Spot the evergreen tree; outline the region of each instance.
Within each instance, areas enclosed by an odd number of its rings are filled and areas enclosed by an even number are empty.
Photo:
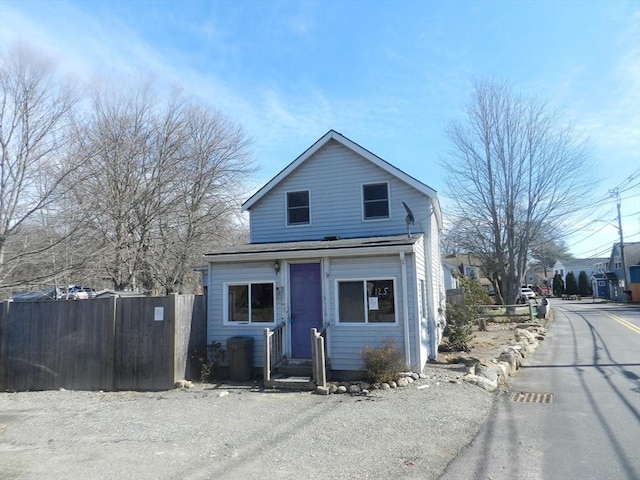
[[[575,276],[573,272],[569,272],[566,277],[566,294],[569,295],[577,295],[578,293],[578,285]]]
[[[580,271],[578,279],[578,291],[581,296],[591,296],[592,294],[591,286],[586,271]]]
[[[560,274],[556,274],[553,279],[552,288],[553,295],[557,297],[560,297],[565,291],[564,283]]]

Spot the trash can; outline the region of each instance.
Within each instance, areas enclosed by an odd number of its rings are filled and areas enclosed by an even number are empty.
[[[253,338],[244,336],[235,336],[227,339],[227,347],[229,363],[230,380],[235,381],[246,381],[251,380],[252,376],[253,362]]]

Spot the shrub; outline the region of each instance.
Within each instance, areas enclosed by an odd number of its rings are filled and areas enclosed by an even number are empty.
[[[447,337],[449,350],[458,351],[469,351],[468,344],[474,337],[472,333],[472,325],[477,321],[482,309],[482,305],[486,305],[491,303],[491,299],[481,285],[476,281],[470,279],[462,278],[459,280],[463,295],[459,302],[447,303],[446,310],[446,315],[447,323],[443,335]]]
[[[472,333],[472,325],[476,318],[475,309],[463,303],[447,303],[446,314],[447,324],[443,333],[447,338],[447,344],[450,350],[457,351],[469,351],[468,344],[474,337]]]
[[[366,346],[361,350],[360,355],[365,368],[365,376],[368,381],[373,384],[388,383],[397,379],[400,372],[408,370],[403,353],[397,347],[393,339],[385,339],[380,346],[376,347]]]
[[[217,368],[226,358],[226,350],[223,348],[221,343],[215,341],[207,346],[207,353],[206,358],[202,358],[201,371],[201,382],[210,382],[214,380]]]

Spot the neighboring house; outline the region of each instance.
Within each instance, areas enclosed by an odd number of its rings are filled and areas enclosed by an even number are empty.
[[[459,288],[459,279],[460,274],[458,266],[444,260],[442,264],[443,265],[444,285],[445,290],[453,290]]]
[[[311,358],[311,328],[326,329],[326,354],[335,378],[342,372],[362,371],[360,352],[366,346],[378,346],[386,339],[393,339],[413,370],[420,371],[429,359],[435,359],[444,324],[442,313],[445,301],[442,266],[439,250],[439,237],[442,226],[441,210],[435,191],[332,129],[267,183],[242,205],[250,215],[250,244],[205,254],[208,301],[208,342],[224,343],[232,336],[253,337],[253,367],[263,366],[264,329],[283,329],[283,354],[287,359],[304,360]]]
[[[454,265],[458,271],[458,275],[468,279],[477,280],[484,288],[489,293],[493,293],[493,287],[490,280],[483,271],[480,265],[480,260],[473,255],[469,254],[451,254],[444,257],[444,262],[451,265]]]
[[[607,264],[608,260],[607,258],[588,258],[586,259],[572,259],[564,261],[556,261],[553,268],[554,275],[560,275],[566,287],[566,278],[568,273],[573,272],[577,284],[579,280],[580,272],[584,271],[589,279],[595,273],[604,273],[603,267]]]
[[[640,265],[640,242],[635,242],[631,243],[624,243],[624,270],[623,267],[623,253],[620,247],[620,242],[613,245],[611,254],[608,260],[609,268],[606,274],[609,284],[611,299],[615,301],[622,301],[626,302],[628,299],[628,292],[631,292],[631,301],[636,302],[640,300],[640,280],[637,267]]]

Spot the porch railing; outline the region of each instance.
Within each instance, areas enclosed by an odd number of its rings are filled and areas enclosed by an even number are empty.
[[[313,380],[317,386],[326,387],[327,381],[327,371],[326,346],[326,340],[328,325],[324,325],[320,331],[312,327],[311,332],[312,369]]]
[[[272,329],[266,328],[263,329],[264,347],[263,378],[265,385],[268,385],[271,380],[271,373],[276,365],[284,358],[284,331],[285,323],[282,323]]]

